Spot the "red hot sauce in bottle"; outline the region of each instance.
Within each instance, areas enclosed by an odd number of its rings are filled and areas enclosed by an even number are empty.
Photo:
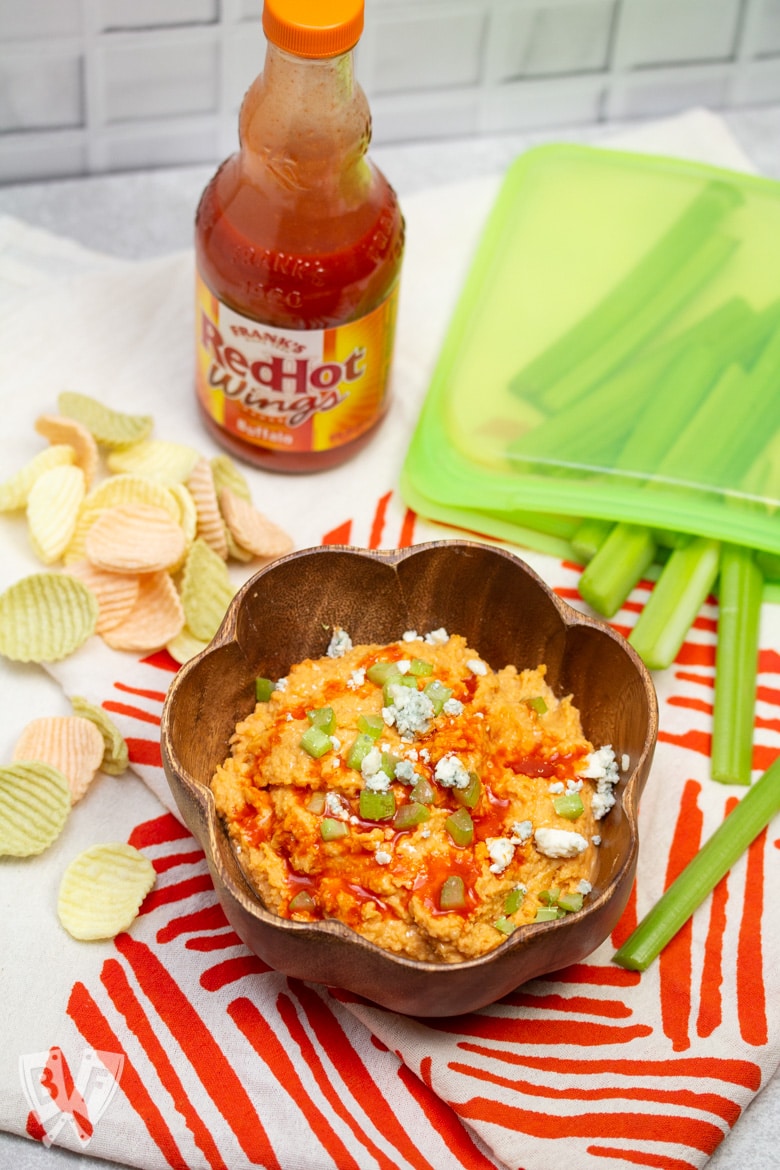
[[[196,390],[202,417],[215,438],[234,455],[270,471],[307,472],[328,469],[353,456],[366,444],[385,416],[404,235],[403,221],[394,190],[367,157],[371,125],[368,103],[354,79],[352,51],[363,28],[363,0],[264,0],[263,27],[268,43],[264,69],[248,90],[240,109],[240,150],[224,162],[203,192],[196,218]]]

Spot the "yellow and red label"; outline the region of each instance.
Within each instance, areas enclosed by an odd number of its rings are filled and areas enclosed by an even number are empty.
[[[398,285],[378,307],[365,316],[334,328],[318,330],[291,330],[263,324],[235,312],[212,294],[198,273],[196,285],[196,388],[201,405],[219,426],[244,441],[262,448],[295,452],[324,451],[350,443],[370,428],[385,411],[397,307]]]

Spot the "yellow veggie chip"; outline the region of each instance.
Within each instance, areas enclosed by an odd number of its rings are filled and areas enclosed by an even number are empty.
[[[182,484],[174,484],[168,489],[175,499],[179,508],[178,521],[184,533],[185,539],[188,547],[196,538],[198,518],[194,501],[188,489]]]
[[[109,939],[128,929],[137,916],[142,902],[155,883],[156,876],[153,864],[139,851],[125,843],[112,843],[92,846],[74,858],[66,868],[61,881],[58,900],[58,915],[63,926],[74,938],[81,940]]]
[[[35,457],[12,476],[0,484],[0,512],[19,510],[25,508],[30,490],[37,479],[42,473],[56,466],[74,464],[76,457],[74,449],[69,445],[57,444],[40,451]]]
[[[114,451],[107,457],[107,466],[112,472],[134,474],[143,476],[167,486],[186,482],[200,456],[196,450],[188,446],[163,440],[148,439],[141,442]]]
[[[195,637],[185,625],[179,634],[166,644],[166,648],[173,659],[181,665],[190,660],[207,647],[208,643]]]
[[[74,805],[86,792],[100,766],[104,750],[103,737],[94,723],[79,716],[68,716],[53,716],[34,719],[24,728],[15,746],[13,753],[13,761],[37,761],[48,764],[60,771],[67,779]]]
[[[71,705],[76,714],[91,721],[97,728],[103,739],[104,750],[99,769],[109,775],[122,775],[128,768],[129,760],[127,743],[118,728],[102,708],[91,703],[81,696],[71,696]]]
[[[132,415],[110,408],[91,396],[65,390],[58,396],[58,406],[60,413],[83,424],[99,444],[112,448],[139,442],[144,439],[152,432],[153,420],[151,416]]]
[[[86,489],[84,473],[79,466],[65,464],[48,469],[39,476],[30,489],[26,511],[30,541],[35,553],[44,564],[53,564],[61,558],[72,539]]]
[[[235,592],[224,561],[209,546],[203,539],[197,538],[187,554],[180,586],[186,626],[197,639],[207,642],[214,636],[225,614],[226,609]]]
[[[73,536],[64,556],[65,563],[69,565],[86,559],[86,537],[93,523],[106,509],[117,506],[139,503],[161,508],[169,513],[172,519],[179,521],[179,505],[169,489],[163,485],[136,475],[116,475],[105,480],[90,492],[84,501]]]
[[[79,647],[95,631],[98,615],[98,600],[83,583],[68,575],[50,572],[30,575],[12,584],[0,597],[0,653],[12,660],[26,662],[49,662],[62,659]]]
[[[57,768],[45,763],[34,761],[20,761],[0,768],[0,856],[28,857],[39,854],[54,842],[64,827],[71,808],[71,796],[67,779]]]
[[[87,489],[91,484],[98,466],[99,456],[97,445],[90,431],[77,420],[55,415],[46,414],[38,417],[35,424],[36,431],[53,444],[68,444],[73,448],[76,465],[83,471]]]
[[[104,510],[96,519],[85,536],[86,557],[90,563],[105,570],[123,573],[147,573],[166,569],[180,562],[185,552],[186,545],[183,530],[163,509],[144,504],[126,504]]]

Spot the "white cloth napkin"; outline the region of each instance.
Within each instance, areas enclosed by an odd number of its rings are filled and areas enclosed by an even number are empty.
[[[131,743],[132,770],[122,778],[100,776],[54,845],[38,859],[0,862],[0,989],[5,1027],[0,1056],[0,1127],[68,1147],[144,1167],[280,1166],[283,1170],[356,1167],[517,1167],[556,1170],[563,1164],[607,1170],[622,1159],[644,1166],[700,1167],[777,1065],[780,1051],[780,932],[769,916],[780,867],[777,833],[766,833],[653,967],[640,979],[609,964],[614,947],[721,819],[733,794],[709,781],[707,756],[716,611],[708,604],[675,666],[657,676],[662,734],[641,814],[642,854],[635,895],[617,932],[586,963],[528,985],[493,1008],[456,1020],[415,1022],[329,990],[286,981],[247,953],[221,916],[200,851],[177,820],[157,756],[159,714],[171,673],[164,660],[110,652],[96,639],[47,672],[0,661],[3,760],[27,719],[69,711],[67,696],[78,694],[105,706]],[[9,474],[41,448],[32,424],[39,413],[54,411],[60,389],[81,390],[119,408],[155,415],[157,436],[189,443],[209,455],[218,451],[197,420],[192,389],[192,260],[190,252],[143,263],[111,261],[7,219],[0,221],[0,388],[3,410],[2,474]],[[383,548],[449,534],[408,514],[397,488],[400,469],[458,288],[501,179],[497,176],[414,195],[404,203],[408,232],[390,415],[375,441],[350,464],[312,479],[247,470],[256,504],[304,547],[330,540]],[[155,862],[159,883],[130,932],[111,943],[77,944],[59,927],[55,909],[59,878],[67,862],[84,847],[105,840],[131,840]],[[737,168],[748,165],[718,119],[701,110],[611,142],[615,146],[681,155]],[[770,605],[764,611],[756,752],[761,767],[780,752],[776,707],[780,614]],[[86,1104],[92,1128],[81,1134],[69,1115],[34,1087],[55,1046],[60,1049]],[[0,589],[39,567],[29,549],[23,518],[0,516]],[[540,554],[521,553],[551,584],[577,604],[577,569]],[[97,1086],[91,1049],[123,1059],[117,1093],[110,1071]],[[237,585],[252,570],[231,568]],[[615,621],[631,624],[631,608]]]

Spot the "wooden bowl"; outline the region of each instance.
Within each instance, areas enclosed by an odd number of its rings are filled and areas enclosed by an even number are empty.
[[[637,805],[650,769],[657,733],[657,701],[650,675],[626,641],[604,623],[577,612],[554,595],[529,565],[507,551],[468,541],[440,541],[392,552],[330,546],[306,549],[277,560],[253,576],[236,595],[212,644],[180,670],[169,691],[162,719],[162,755],[168,782],[185,822],[205,850],[218,896],[235,932],[265,963],[290,976],[345,989],[395,1011],[420,1016],[447,1016],[475,1010],[497,1000],[527,980],[584,959],[608,936],[624,909],[634,878],[638,850]],[[496,670],[512,662],[519,669],[548,665],[547,680],[558,695],[572,694],[587,736],[596,746],[611,744],[619,761],[625,754],[631,762],[616,789],[617,802],[600,824],[601,843],[593,889],[583,909],[558,920],[522,926],[494,950],[477,959],[451,964],[410,960],[378,947],[335,919],[309,923],[287,920],[267,911],[241,871],[208,786],[217,765],[226,758],[234,725],[254,709],[254,678],[284,676],[293,663],[325,654],[332,626],[342,626],[356,643],[394,641],[408,628],[428,631],[442,626],[464,638]]]

